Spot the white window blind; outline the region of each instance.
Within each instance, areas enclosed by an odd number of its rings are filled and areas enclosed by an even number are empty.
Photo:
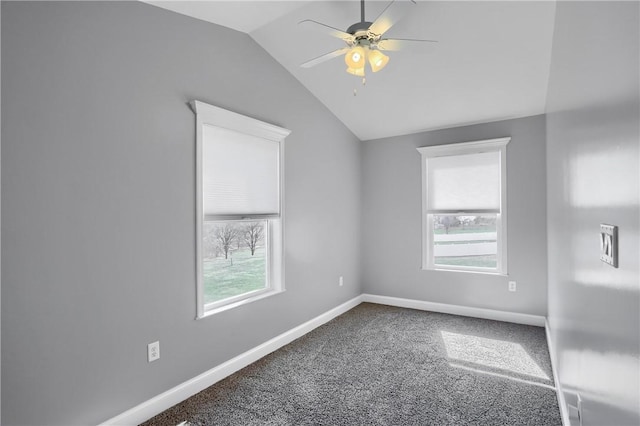
[[[501,206],[501,180],[500,151],[433,157],[427,159],[427,198],[428,213],[484,212],[489,213],[499,213]]]
[[[205,216],[214,215],[276,215],[280,213],[279,150],[279,143],[254,136],[215,126],[204,125],[202,150],[203,162],[203,212]]]

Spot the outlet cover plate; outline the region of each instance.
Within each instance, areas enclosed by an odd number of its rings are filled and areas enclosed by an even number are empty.
[[[159,341],[158,341],[148,344],[148,362],[152,362],[159,359],[160,358],[160,354]]]

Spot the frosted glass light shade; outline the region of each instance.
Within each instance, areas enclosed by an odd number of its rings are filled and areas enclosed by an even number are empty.
[[[427,159],[427,200],[429,213],[480,212],[490,212],[499,213],[501,206],[501,196],[500,192],[501,184],[500,151],[470,154],[433,157]]]
[[[368,54],[368,60],[370,65],[373,72],[377,72],[386,66],[389,61],[389,57],[378,50],[370,50]]]
[[[360,46],[356,46],[348,52],[345,56],[345,62],[349,68],[356,69],[363,68],[365,64],[365,58],[366,54],[364,49]]]
[[[239,215],[280,214],[279,159],[279,143],[215,126],[203,125],[202,161],[203,215]]]
[[[358,69],[351,68],[347,68],[347,70],[346,71],[351,74],[362,77],[366,76],[365,75],[365,68],[363,67],[361,68],[356,68]]]

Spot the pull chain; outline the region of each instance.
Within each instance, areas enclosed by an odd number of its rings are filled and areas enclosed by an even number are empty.
[[[362,85],[365,86],[366,84],[366,77],[363,76],[362,79]],[[357,87],[354,87],[353,92],[353,96],[357,96]]]

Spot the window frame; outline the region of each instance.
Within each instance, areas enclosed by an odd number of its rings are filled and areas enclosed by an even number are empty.
[[[195,196],[196,278],[196,320],[279,293],[285,291],[284,278],[284,141],[291,131],[256,119],[196,100],[192,100],[190,105],[196,116]],[[203,209],[203,126],[212,126],[226,129],[278,143],[279,147],[278,169],[279,175],[279,214],[241,214],[205,215]],[[205,221],[236,222],[252,220],[267,222],[265,233],[265,249],[267,268],[265,288],[253,291],[204,305],[203,246],[203,230]]]
[[[503,137],[494,139],[420,147],[416,149],[421,153],[422,185],[422,270],[458,271],[502,275],[508,275],[507,260],[507,173],[506,148],[511,139],[510,137]],[[433,217],[436,213],[430,213],[428,202],[428,159],[436,157],[483,153],[481,152],[500,152],[500,210],[496,215],[496,232],[497,250],[496,257],[497,263],[496,268],[435,264],[434,258]],[[450,211],[451,215],[481,215],[494,212],[490,212],[477,210]]]

